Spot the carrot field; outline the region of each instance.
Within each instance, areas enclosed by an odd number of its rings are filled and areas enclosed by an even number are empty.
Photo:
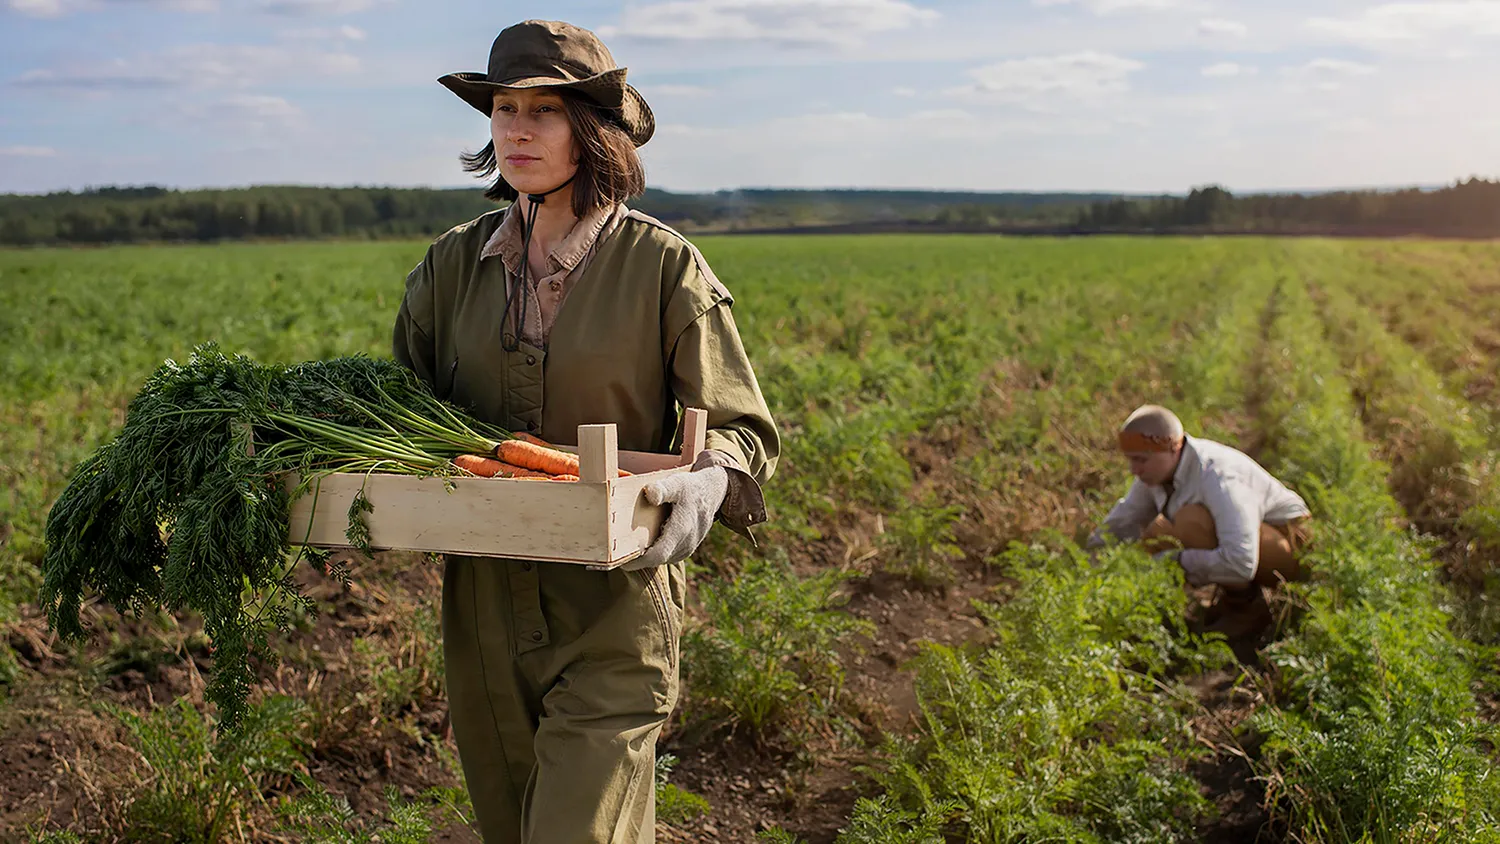
[[[685,693],[658,750],[658,840],[676,842],[1500,842],[1495,726],[1500,716],[1500,243],[1228,238],[1180,239],[887,236],[705,237],[695,240],[736,298],[735,318],[785,442],[757,549],[720,527],[693,559],[682,663]],[[214,657],[193,614],[86,604],[87,641],[60,642],[35,604],[47,513],[77,464],[121,428],[128,402],[155,368],[205,342],[270,363],[359,354],[385,357],[404,279],[428,244],[411,242],[0,250],[0,750],[0,841],[477,841],[445,714],[438,613],[442,570],[422,554],[341,552],[347,584],[307,565],[295,576],[316,605],[271,642],[279,659],[261,662],[246,731],[219,734],[203,688]],[[1172,406],[1192,433],[1241,447],[1301,494],[1314,510],[1312,579],[1273,596],[1274,628],[1251,642],[1202,635],[1200,617],[1213,592],[1184,588],[1180,572],[1128,547],[1090,559],[1079,546],[1131,479],[1112,435],[1130,409],[1148,401]]]

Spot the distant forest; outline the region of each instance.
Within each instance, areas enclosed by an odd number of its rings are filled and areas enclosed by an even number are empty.
[[[740,190],[688,195],[652,190],[630,204],[687,232],[822,231],[989,231],[1019,233],[1252,233],[1500,237],[1500,183],[1475,178],[1435,190],[1362,191],[1234,195],[1218,186],[1199,187],[1186,196],[1130,196],[1102,193],[982,193],[856,190]],[[182,191],[150,187],[111,187],[43,195],[0,195],[0,245],[47,245],[281,239],[429,237],[496,207],[474,189],[267,186],[238,189]]]

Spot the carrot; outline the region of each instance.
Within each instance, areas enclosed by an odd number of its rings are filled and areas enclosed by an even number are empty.
[[[556,481],[575,482],[579,481],[579,477],[577,475],[569,474],[559,474],[550,477],[550,480]]]
[[[537,472],[496,459],[470,454],[462,454],[453,457],[453,463],[460,468],[480,477],[550,477],[547,473]]]
[[[502,476],[510,478],[545,478],[551,476],[547,473],[533,470],[507,462],[496,460],[502,467]]]
[[[501,441],[496,450],[496,456],[502,460],[518,466],[552,475],[566,474],[577,476],[579,472],[579,459],[577,455],[562,451],[529,434],[516,434],[514,439]],[[620,468],[617,477],[629,477],[633,474]]]
[[[578,456],[517,439],[507,439],[500,442],[496,449],[496,458],[529,469],[544,472],[550,475],[563,474],[578,474],[579,470]]]
[[[502,473],[504,464],[500,460],[469,454],[461,454],[454,457],[452,461],[456,466],[472,474],[482,477],[492,477]]]

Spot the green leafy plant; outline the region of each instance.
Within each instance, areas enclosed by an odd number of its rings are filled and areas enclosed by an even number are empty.
[[[954,537],[954,524],[963,516],[964,508],[959,505],[940,505],[930,492],[924,499],[897,510],[892,516],[882,538],[891,551],[891,559],[884,564],[887,570],[909,578],[920,585],[931,586],[951,583],[956,576],[951,562],[964,556]]]
[[[237,732],[221,731],[184,699],[144,715],[112,706],[108,707],[122,723],[146,767],[145,777],[125,806],[124,831],[130,840],[218,843],[236,816],[263,799],[261,788],[268,777],[290,774],[303,757],[298,739],[303,706],[292,698],[278,696],[250,705]]]
[[[295,799],[277,807],[276,813],[281,822],[280,833],[295,835],[297,840],[317,844],[368,844],[375,841],[384,844],[426,844],[434,830],[426,807],[402,798],[396,787],[387,786],[384,790],[387,817],[374,824],[361,822],[355,815],[346,799],[330,791],[304,774],[299,773],[296,779],[305,792]]]
[[[915,811],[905,810],[890,794],[881,794],[874,798],[862,797],[857,800],[850,821],[839,833],[835,844],[945,844],[944,831],[949,819],[957,814],[961,805],[954,800]]]
[[[1171,664],[1222,665],[1230,659],[1221,644],[1188,636],[1178,621],[1181,577],[1167,568],[1143,565],[1141,551],[1116,548],[1091,560],[1075,548],[1058,553],[1042,547],[1017,546],[1007,553],[1007,564],[1023,581],[1013,601],[985,608],[997,639],[981,653],[929,644],[918,659],[917,693],[924,724],[918,739],[887,738],[887,764],[875,772],[887,800],[857,809],[854,825],[864,840],[928,840],[953,823],[968,840],[994,842],[1026,840],[1147,841],[1184,840],[1209,807],[1181,765],[1202,751],[1184,740],[1186,713],[1164,677]]]
[[[655,778],[656,817],[661,822],[669,824],[680,824],[710,813],[711,807],[707,800],[701,796],[669,782],[670,773],[679,761],[673,754],[659,754],[656,759]]]
[[[118,609],[189,608],[201,612],[217,658],[207,697],[219,706],[225,727],[236,726],[252,682],[249,663],[251,651],[264,653],[268,631],[290,626],[288,605],[267,600],[267,593],[284,593],[305,606],[291,572],[301,555],[287,562],[289,500],[315,487],[319,476],[332,471],[427,473],[455,472],[446,459],[463,452],[489,453],[503,434],[438,403],[411,372],[393,362],[351,357],[284,367],[258,364],[242,356],[229,358],[210,345],[197,350],[185,365],[167,361],[133,399],[122,432],[81,464],[49,513],[40,603],[47,609],[49,622],[66,638],[82,638],[79,610],[87,589],[96,589]],[[350,542],[368,548],[368,531],[360,517],[369,502],[357,495],[350,511]],[[282,480],[293,473],[301,477],[301,487],[289,494]]]
[[[699,590],[705,613],[705,623],[690,630],[683,639],[688,681],[704,717],[718,715],[760,734],[775,723],[786,725],[805,715],[830,712],[841,696],[843,673],[835,647],[871,630],[869,624],[840,611],[839,585],[851,575],[832,570],[804,580],[776,563],[753,563],[730,583],[702,585]]]
[[[1288,435],[1279,439],[1278,456],[1286,476],[1306,490],[1321,529],[1308,562],[1317,576],[1305,591],[1306,610],[1297,629],[1267,650],[1277,670],[1276,706],[1258,712],[1253,723],[1268,737],[1261,762],[1270,799],[1298,841],[1488,841],[1500,834],[1500,786],[1493,776],[1487,748],[1493,746],[1493,731],[1479,723],[1472,694],[1476,653],[1454,637],[1440,602],[1430,544],[1396,527],[1397,504],[1385,482],[1385,466],[1370,454],[1331,347],[1316,328],[1316,310],[1306,306],[1306,289],[1291,285],[1282,291],[1289,299],[1272,333],[1298,363],[1281,372],[1282,392],[1269,398]],[[1381,399],[1389,406],[1404,406],[1392,395]]]

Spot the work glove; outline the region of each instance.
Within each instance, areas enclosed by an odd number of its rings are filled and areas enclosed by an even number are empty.
[[[639,557],[622,565],[623,570],[632,571],[679,561],[691,555],[706,537],[727,494],[729,481],[727,469],[716,465],[703,465],[693,470],[672,475],[646,486],[643,491],[647,502],[654,506],[669,503],[670,509],[657,538]]]

